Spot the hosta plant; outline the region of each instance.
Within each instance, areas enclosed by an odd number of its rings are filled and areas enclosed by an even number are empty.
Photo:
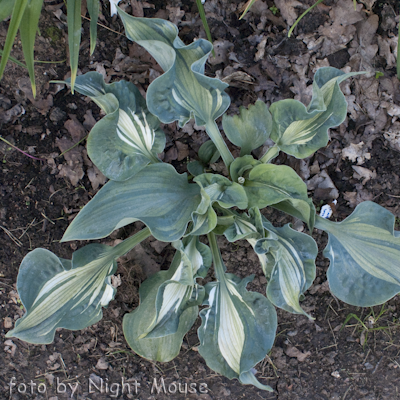
[[[62,241],[101,239],[117,229],[137,221],[144,223],[146,227],[113,248],[100,244],[90,244],[74,252],[71,260],[62,259],[45,249],[35,249],[23,259],[18,277],[17,286],[26,313],[7,335],[32,343],[51,343],[57,328],[81,329],[101,320],[102,310],[116,295],[109,278],[116,270],[116,260],[150,235],[160,241],[171,242],[176,251],[170,267],[149,277],[140,287],[140,305],[123,318],[123,330],[129,346],[140,356],[159,362],[171,361],[178,353],[184,337],[200,314],[199,351],[210,368],[229,378],[267,390],[273,390],[256,379],[254,366],[265,357],[273,345],[277,326],[276,307],[313,318],[302,309],[300,300],[315,278],[318,247],[311,235],[295,231],[290,224],[277,228],[261,213],[264,207],[274,207],[304,221],[311,233],[315,227],[328,233],[330,239],[323,254],[330,260],[328,275],[330,288],[336,297],[350,304],[364,307],[383,303],[400,291],[400,234],[394,231],[394,215],[373,202],[363,202],[343,222],[333,222],[318,216],[305,184],[292,168],[271,162],[282,151],[300,159],[310,156],[328,143],[328,129],[343,123],[348,106],[338,84],[357,73],[345,73],[333,68],[321,68],[315,73],[311,103],[306,106],[293,99],[278,101],[269,107],[260,100],[235,116],[223,116],[222,127],[229,141],[240,148],[240,158],[233,157],[219,130],[216,119],[225,113],[230,103],[224,82],[204,75],[205,62],[213,46],[202,38],[186,46],[179,38],[176,26],[164,20],[131,17],[118,8],[128,38],[143,46],[157,61],[165,72],[149,85],[145,101],[134,84],[123,81],[106,84],[100,74],[92,72],[77,77],[75,87],[78,92],[91,98],[106,114],[90,132],[87,145],[89,157],[110,180],[79,213],[65,232]],[[187,164],[190,175],[178,173],[173,166],[162,162],[158,156],[165,147],[165,136],[159,124],[177,121],[181,127],[193,118],[206,129],[210,139],[201,146],[198,159]],[[226,270],[218,246],[218,237],[222,234],[230,242],[247,240],[258,256],[260,267],[267,280],[265,294],[249,291],[245,288],[254,276],[240,277]],[[226,166],[226,176],[209,172],[208,165],[221,157]],[[251,154],[269,139],[275,143],[258,159]],[[203,287],[198,280],[208,275],[209,282]]]

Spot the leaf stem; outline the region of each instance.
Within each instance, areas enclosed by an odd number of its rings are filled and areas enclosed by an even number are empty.
[[[260,161],[264,163],[268,163],[273,159],[278,156],[278,155],[280,151],[279,147],[275,144],[274,146],[270,147],[262,157],[260,160]]]
[[[206,123],[206,131],[209,136],[217,148],[220,153],[223,160],[228,170],[230,165],[234,160],[234,159],[224,140],[223,139],[215,121],[211,120]]]
[[[207,234],[209,244],[212,254],[214,264],[214,268],[217,280],[221,282],[225,281],[224,280],[225,267],[222,261],[221,253],[220,253],[215,234],[211,232]]]
[[[118,258],[126,254],[127,253],[138,244],[144,240],[148,237],[151,236],[151,232],[149,228],[147,227],[115,246],[112,251],[112,256],[116,258]]]

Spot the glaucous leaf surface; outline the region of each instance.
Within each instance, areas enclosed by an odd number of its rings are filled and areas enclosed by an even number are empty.
[[[257,381],[251,370],[258,362],[262,360],[272,347],[277,326],[276,311],[267,298],[258,293],[246,291],[246,286],[255,276],[246,277],[242,280],[235,275],[224,272],[225,268],[216,245],[215,236],[210,233],[209,238],[212,251],[217,281],[208,283],[205,288],[207,296],[204,303],[207,307],[200,312],[202,323],[198,331],[200,342],[199,352],[205,360],[208,366],[217,372],[231,379],[236,378],[243,383],[256,384],[260,389],[273,391],[268,385],[263,385]]]
[[[156,306],[157,302],[157,298],[160,286],[171,280],[180,265],[181,259],[181,253],[177,252],[168,271],[160,271],[153,275],[142,283],[139,290],[140,300],[139,306],[129,314],[125,314],[123,321],[123,327],[124,335],[130,347],[139,355],[150,360],[162,362],[168,362],[177,356],[180,350],[183,338],[192,326],[198,315],[198,306],[187,307],[181,314],[179,318],[179,323],[176,332],[162,337],[146,337],[140,338],[143,334],[153,322],[157,312]]]
[[[109,181],[80,212],[71,223],[63,236],[62,241],[77,240],[87,240],[101,238],[108,235],[114,230],[139,220],[146,224],[150,229],[153,236],[159,240],[168,242],[177,240],[182,237],[193,212],[198,208],[201,198],[199,185],[188,183],[186,174],[179,175],[170,164],[159,163],[149,165],[131,178],[123,182]]]
[[[256,207],[261,209],[267,206],[272,206],[294,215],[307,223],[312,230],[315,216],[314,206],[307,196],[307,186],[292,168],[283,165],[265,164],[260,164],[251,169],[243,185],[247,195],[249,203],[248,207]]]
[[[341,222],[335,222],[324,219],[318,216],[316,222],[316,227],[328,232],[329,240],[324,252],[325,257],[329,258],[330,264],[327,274],[330,288],[333,294],[348,304],[365,307],[381,304],[400,292],[400,240],[399,233],[394,231],[395,217],[387,210],[375,203],[367,201],[359,204],[351,215]]]
[[[110,84],[106,84],[102,75],[96,72],[89,72],[76,78],[75,88],[78,92],[91,98],[107,115],[97,122],[90,132],[87,143],[88,155],[101,172],[111,180],[123,181],[133,176],[150,163],[158,163],[157,154],[164,150],[165,142],[164,132],[159,127],[160,123],[158,119],[148,111],[145,100],[136,87],[131,83],[123,80]]]
[[[16,322],[15,328],[7,333],[7,337],[16,337],[29,343],[46,344],[53,342],[56,328],[66,328],[72,330],[83,329],[99,321],[102,317],[102,307],[107,306],[114,296],[115,290],[111,285],[109,276],[116,270],[115,256],[111,247],[99,244],[90,244],[73,253],[72,261],[59,258],[48,250],[39,248],[32,251],[22,260],[17,280],[17,289],[23,305],[26,309],[26,314]]]
[[[205,234],[211,231],[216,227],[217,221],[217,215],[212,206],[216,201],[219,206],[226,209],[236,206],[240,209],[245,209],[247,206],[247,198],[246,193],[242,186],[220,175],[207,173],[195,177],[194,181],[199,185],[202,199],[198,207],[192,215],[192,225],[190,229],[190,235],[200,235]]]
[[[316,272],[315,259],[318,253],[318,248],[316,243],[311,236],[302,233],[292,229],[289,224],[281,228],[276,228],[264,218],[263,223],[266,233],[265,238],[258,240],[255,246],[255,251],[259,254],[268,254],[268,259],[265,274],[269,281],[267,287],[267,295],[269,299],[274,305],[287,311],[293,313],[303,314],[308,316],[300,306],[299,301],[300,297],[311,285],[315,278]]]
[[[248,109],[242,106],[239,109],[239,115],[230,116],[224,115],[222,121],[223,128],[226,135],[232,143],[241,148],[240,156],[248,155],[253,150],[259,147],[268,139],[272,129],[272,118],[270,113],[264,102],[258,100],[254,105],[250,105]]]
[[[271,138],[277,145],[280,149],[286,153],[301,159],[309,156],[319,149],[326,146],[328,142],[328,129],[339,125],[345,120],[347,109],[347,103],[344,96],[338,85],[344,80],[360,73],[350,73],[346,74],[340,70],[330,67],[318,68],[314,78],[313,89],[313,96],[308,108],[297,100],[289,99],[283,100],[273,103],[269,109],[272,115],[273,123]]]
[[[196,277],[205,277],[207,271],[211,264],[211,252],[207,245],[200,243],[198,236],[190,236],[181,241],[174,242],[174,246],[180,253],[180,262],[171,278],[160,285],[157,294],[155,315],[149,327],[141,334],[139,338],[150,338],[161,337],[176,333],[179,326],[179,319],[182,314],[187,308],[200,305],[204,297],[204,287],[197,284]]]
[[[167,21],[160,19],[134,18],[118,8],[118,12],[124,24],[127,37],[145,48],[158,62],[165,73],[153,81],[150,85],[147,92],[147,103],[150,111],[166,124],[178,120],[181,127],[194,116],[197,126],[206,125],[208,121],[213,121],[224,113],[230,104],[229,96],[223,91],[228,85],[218,79],[206,77],[204,73],[204,65],[212,49],[212,44],[204,39],[199,39],[189,45],[185,45],[178,36],[178,30],[176,26]]]

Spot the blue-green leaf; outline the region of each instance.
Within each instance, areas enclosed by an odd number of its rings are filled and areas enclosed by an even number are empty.
[[[246,384],[253,384],[256,379],[252,380],[248,375],[256,364],[263,359],[272,347],[277,326],[276,312],[270,301],[259,293],[246,291],[246,285],[252,280],[254,276],[241,279],[232,274],[224,273],[224,268],[220,254],[217,256],[213,250],[216,245],[215,236],[209,235],[210,244],[213,254],[215,268],[218,281],[209,283],[205,286],[207,297],[205,303],[208,307],[199,312],[203,322],[198,331],[200,342],[199,352],[203,357],[209,367],[230,379],[235,378]],[[273,391],[270,387],[265,385],[262,389]]]
[[[235,206],[241,209],[247,208],[247,198],[246,193],[242,186],[220,175],[207,173],[205,174],[199,175],[193,180],[201,187],[201,194],[202,198],[201,202],[196,210],[192,215],[192,219],[193,223],[190,230],[190,234],[195,235],[205,234],[211,231],[216,227],[217,221],[217,215],[212,206],[215,201],[223,208],[230,208]]]
[[[256,166],[249,171],[248,176],[243,185],[249,201],[249,207],[256,207],[261,209],[267,206],[272,206],[306,221],[310,228],[313,228],[315,216],[315,210],[311,200],[308,199],[307,192],[307,188],[305,184],[292,168],[282,165],[262,164]],[[250,169],[253,166],[249,164]]]
[[[161,337],[176,333],[179,326],[179,319],[182,314],[187,308],[200,305],[204,297],[204,288],[196,283],[196,278],[205,276],[211,264],[211,253],[209,248],[204,244],[199,242],[199,237],[191,236],[181,241],[175,242],[174,245],[180,253],[180,263],[171,277],[159,286],[157,294],[155,315],[150,325],[139,337],[139,339]]]
[[[185,231],[192,214],[197,208],[200,202],[200,189],[198,185],[188,183],[186,174],[179,175],[170,164],[159,163],[149,165],[131,178],[123,182],[109,181],[80,212],[70,225],[63,236],[62,241],[77,240],[87,240],[105,237],[114,230],[139,220],[145,223],[150,229],[153,236],[159,240],[168,242],[180,239]]]
[[[329,240],[323,254],[330,260],[330,266],[327,274],[330,288],[334,295],[348,304],[364,307],[382,304],[400,292],[400,240],[399,233],[394,231],[395,217],[387,210],[375,203],[367,201],[358,205],[353,213],[342,222],[333,222],[317,216],[316,227],[329,233]]]
[[[279,101],[271,105],[270,110],[273,120],[273,126],[271,138],[282,151],[301,159],[309,156],[320,148],[325,147],[328,142],[328,129],[339,125],[345,120],[347,109],[347,103],[344,96],[339,87],[339,83],[352,76],[360,74],[361,73],[346,73],[331,67],[325,67],[317,70],[313,86],[313,97],[308,107],[296,100],[290,99]]]
[[[116,290],[111,286],[109,275],[113,274],[116,268],[115,258],[109,256],[111,248],[100,244],[91,244],[75,252],[71,261],[59,258],[47,250],[38,248],[29,253],[22,261],[17,281],[17,288],[26,311],[24,317],[18,320],[13,330],[7,333],[7,337],[16,337],[27,342],[45,344],[53,342],[56,328],[66,328],[72,330],[79,330],[98,322],[102,317],[102,307],[107,306],[114,296]]]
[[[231,116],[224,115],[223,118],[222,123],[225,134],[232,143],[241,148],[240,156],[249,155],[251,151],[259,147],[268,139],[272,129],[272,118],[265,103],[259,100],[254,105],[250,105],[248,110],[241,106],[239,110],[240,114],[239,115]]]
[[[88,96],[108,114],[94,126],[90,133],[87,144],[88,154],[92,160],[104,175],[113,180],[123,181],[133,176],[150,163],[160,162],[156,156],[163,151],[165,144],[165,134],[159,127],[160,123],[158,119],[148,112],[145,100],[136,87],[131,82],[121,81],[110,84],[106,84],[102,75],[96,72],[90,72],[76,78],[75,89],[82,94]]]
[[[204,39],[199,39],[187,46],[179,39],[177,27],[168,21],[157,19],[136,18],[129,15],[118,8],[118,12],[124,24],[127,37],[145,48],[158,62],[165,73],[153,81],[150,85],[147,92],[147,101],[149,110],[163,122],[168,123],[178,120],[181,127],[194,116],[197,125],[206,125],[208,121],[213,121],[225,112],[231,102],[224,90],[228,85],[217,79],[206,77],[204,73],[204,65],[212,49],[212,44]]]
[[[162,271],[158,272],[143,282],[139,290],[140,298],[140,305],[132,312],[124,316],[123,323],[123,329],[125,337],[130,347],[138,354],[143,357],[154,361],[167,362],[171,360],[177,356],[181,348],[183,337],[190,329],[198,316],[198,306],[187,307],[180,315],[178,327],[175,332],[166,336],[158,337],[140,337],[148,328],[153,322],[157,312],[156,307],[157,297],[160,286],[171,279],[179,267],[181,260],[181,253],[177,252],[168,271]]]
[[[315,259],[318,252],[318,248],[312,237],[298,231],[291,229],[289,223],[281,228],[276,228],[264,218],[264,226],[267,231],[266,237],[258,240],[255,246],[256,252],[260,254],[268,253],[269,256],[266,270],[264,272],[269,280],[267,288],[267,295],[270,301],[276,306],[290,312],[307,315],[300,306],[299,301],[300,297],[311,285],[315,277],[316,272]]]
[[[252,280],[253,276],[241,280],[232,274],[226,274],[223,280],[219,282],[213,282],[206,285],[207,300],[205,304],[209,307],[199,312],[203,322],[198,331],[200,342],[199,352],[206,361],[207,365],[212,369],[230,379],[236,378],[240,380],[242,375],[250,371],[258,362],[262,360],[272,347],[277,326],[276,313],[274,308],[267,298],[256,292],[248,292],[245,288],[248,282]]]

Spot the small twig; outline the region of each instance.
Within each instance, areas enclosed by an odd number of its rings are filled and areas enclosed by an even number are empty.
[[[7,144],[23,154],[28,157],[38,161],[45,161],[45,159],[41,159],[33,156],[25,152],[14,145],[0,135],[0,140],[4,141]]]
[[[22,246],[22,242],[13,235],[9,230],[4,227],[0,225],[0,228],[3,229],[3,230],[17,246],[21,247]]]
[[[36,220],[36,218],[34,218],[31,222],[26,228],[23,232],[18,239],[21,239],[30,228],[34,223]]]

